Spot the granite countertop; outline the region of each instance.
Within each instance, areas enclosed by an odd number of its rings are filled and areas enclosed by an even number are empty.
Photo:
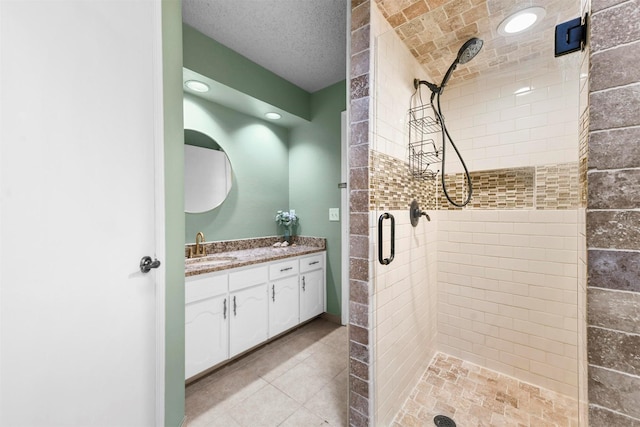
[[[220,242],[205,242],[204,246],[207,250],[207,256],[198,258],[185,258],[185,276],[191,276],[224,270],[303,255],[321,252],[326,249],[326,242],[325,238],[319,238],[295,236],[290,246],[284,247],[272,247],[273,243],[280,242],[279,236],[264,238],[248,239]],[[189,247],[196,246],[191,244],[185,246],[185,254],[189,253]]]

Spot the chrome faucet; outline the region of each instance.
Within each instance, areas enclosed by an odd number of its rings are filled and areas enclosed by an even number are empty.
[[[198,232],[196,236],[195,243],[196,243],[195,250],[194,252],[193,247],[190,247],[189,256],[189,258],[206,256],[206,249],[204,245],[205,239],[203,232]]]

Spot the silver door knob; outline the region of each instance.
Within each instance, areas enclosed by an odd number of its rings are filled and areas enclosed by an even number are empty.
[[[142,273],[147,273],[153,268],[158,268],[161,264],[160,260],[154,259],[153,259],[149,256],[143,256],[140,262],[140,269]]]

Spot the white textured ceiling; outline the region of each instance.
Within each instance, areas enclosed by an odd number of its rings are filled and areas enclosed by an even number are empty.
[[[183,22],[281,77],[309,92],[317,91],[346,78],[346,16],[347,0],[183,0]]]

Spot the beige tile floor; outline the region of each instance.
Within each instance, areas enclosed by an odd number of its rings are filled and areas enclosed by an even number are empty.
[[[321,319],[316,320],[252,352],[186,387],[186,404],[187,426],[192,427],[210,426],[239,427],[256,427],[281,426],[286,427],[321,426],[347,426],[348,366],[348,341],[346,328]]]
[[[412,392],[401,410],[396,416],[393,427],[434,426],[433,418],[440,413],[453,419],[459,427],[488,426],[574,427],[578,425],[578,408],[575,400],[563,395],[519,381],[513,378],[442,353],[438,353]]]

